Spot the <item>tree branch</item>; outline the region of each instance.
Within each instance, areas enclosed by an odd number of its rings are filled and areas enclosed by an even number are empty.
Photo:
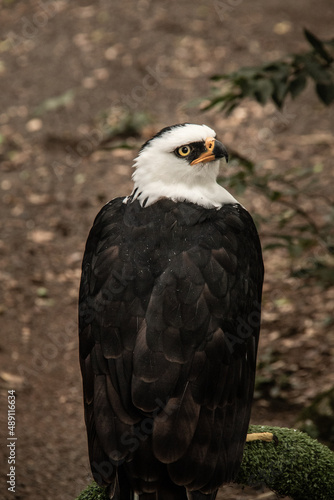
[[[289,496],[294,500],[333,500],[334,484],[334,454],[330,449],[311,438],[306,434],[294,429],[252,425],[248,432],[272,432],[279,441],[270,443],[257,441],[246,444],[242,463],[239,473],[236,479],[236,483],[247,485],[265,484],[270,489],[283,496]]]

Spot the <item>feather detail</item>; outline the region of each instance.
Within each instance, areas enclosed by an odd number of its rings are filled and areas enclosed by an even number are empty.
[[[115,419],[115,415],[109,401],[106,384],[106,378],[103,374],[95,377],[94,390],[94,413],[96,432],[100,443],[103,443],[103,448],[105,453],[109,459],[116,463],[123,460],[128,455],[128,450],[119,438],[128,430],[128,427]]]
[[[134,377],[138,378],[145,382],[152,382],[158,380],[162,375],[170,366],[170,362],[165,357],[163,352],[151,349],[148,347],[146,337],[146,322],[143,322],[137,336],[133,357],[133,373]]]
[[[159,415],[155,418],[153,432],[153,448],[154,454],[162,463],[170,463],[174,462],[183,456],[186,452],[193,438],[198,421],[200,410],[200,405],[194,402],[191,392],[189,383],[187,385],[182,396],[178,398],[173,397],[169,399],[168,403]]]
[[[173,393],[178,382],[180,371],[180,365],[170,363],[167,370],[163,373],[159,379],[151,382],[147,382],[135,376],[132,377],[131,395],[133,403],[137,408],[145,412],[153,412],[160,408],[160,402],[164,400],[166,396]]]
[[[214,431],[213,426],[213,421],[212,412],[203,407],[202,406],[200,413],[196,430],[186,454],[184,455],[178,460],[168,465],[168,471],[171,478],[177,485],[187,485],[193,482],[202,468],[207,469],[211,467],[209,464],[205,464],[206,455],[210,444],[212,431]]]
[[[113,412],[118,419],[122,422],[128,425],[133,425],[141,420],[141,415],[137,412],[133,411],[132,412],[128,405],[126,410],[124,407],[124,405],[118,393],[115,389],[109,377],[106,378],[107,392],[108,398],[110,402]]]

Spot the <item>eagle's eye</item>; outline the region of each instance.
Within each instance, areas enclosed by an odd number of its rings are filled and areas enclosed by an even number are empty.
[[[183,157],[185,157],[189,155],[192,149],[190,146],[186,145],[178,148],[176,152],[178,156]]]

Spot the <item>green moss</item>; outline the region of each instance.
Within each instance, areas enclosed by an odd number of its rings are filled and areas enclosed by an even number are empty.
[[[110,500],[108,495],[105,493],[105,489],[99,486],[94,482],[93,482],[83,491],[80,494],[75,500]]]
[[[264,484],[278,494],[289,496],[295,500],[333,500],[334,484],[334,454],[328,448],[311,438],[306,434],[293,429],[264,426],[250,426],[250,432],[271,432],[277,437],[278,442],[269,443],[258,441],[246,444],[242,465],[236,480],[237,483],[247,485]]]

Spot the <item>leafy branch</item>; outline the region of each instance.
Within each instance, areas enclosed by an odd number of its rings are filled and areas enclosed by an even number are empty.
[[[305,250],[319,249],[318,256],[312,268],[308,270],[308,274],[317,276],[316,270],[324,257],[320,254],[326,255],[327,266],[329,257],[334,267],[334,260],[331,256],[334,252],[334,238],[332,229],[334,222],[334,213],[331,200],[319,194],[326,216],[320,222],[314,219],[307,210],[303,208],[305,201],[315,196],[316,191],[321,192],[321,188],[318,174],[322,167],[301,167],[291,168],[288,173],[279,171],[265,171],[258,165],[231,150],[231,164],[235,164],[232,174],[225,170],[226,174],[220,177],[219,182],[238,195],[242,195],[246,189],[250,189],[258,195],[264,196],[272,205],[270,213],[255,214],[254,218],[258,224],[268,223],[267,227],[276,228],[270,233],[266,232],[266,228],[261,231],[267,242],[263,249],[282,247],[286,249],[292,258],[301,256]],[[322,278],[322,283],[326,284]]]
[[[299,257],[309,250],[315,250],[315,258],[309,253],[307,266],[293,271],[296,275],[314,277],[327,287],[334,279],[334,240],[332,228],[334,223],[333,201],[325,196],[321,184],[322,165],[292,168],[287,172],[281,169],[267,171],[232,149],[231,158],[235,165],[234,173],[223,176],[220,180],[225,187],[230,188],[238,195],[242,194],[246,188],[264,196],[267,202],[271,203],[270,212],[258,214],[254,217],[258,223],[269,222],[264,227],[274,228],[270,234],[261,229],[262,236],[266,236],[266,248],[284,247],[292,258]],[[325,105],[331,105],[334,101],[334,39],[327,41],[321,40],[305,28],[304,34],[312,49],[301,53],[290,55],[257,67],[244,67],[232,73],[213,76],[212,80],[218,83],[203,110],[216,108],[228,115],[246,98],[252,98],[263,106],[271,99],[280,110],[288,96],[295,98],[304,90],[309,79],[314,81],[316,94]],[[313,197],[316,201],[317,213],[311,215],[307,208]],[[327,275],[323,270],[328,269]]]
[[[264,106],[271,99],[280,110],[288,94],[294,99],[305,89],[308,79],[314,80],[315,90],[320,100],[326,105],[332,104],[334,100],[334,39],[327,41],[321,40],[309,31],[304,29],[305,38],[311,46],[311,50],[298,54],[293,54],[272,62],[256,67],[244,67],[232,73],[212,76],[212,81],[225,83],[224,85],[215,89],[209,98],[209,102],[203,109],[207,110],[216,107],[229,114],[247,97],[255,100]]]

